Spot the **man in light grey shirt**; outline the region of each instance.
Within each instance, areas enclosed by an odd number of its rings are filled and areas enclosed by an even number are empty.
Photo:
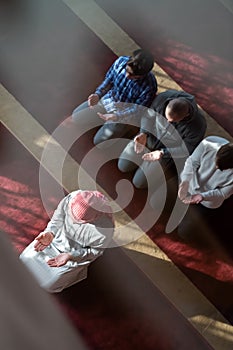
[[[223,138],[216,136],[209,136],[200,143],[191,156],[187,159],[183,170],[180,177],[181,181],[179,186],[178,195],[181,201],[185,204],[190,205],[189,209],[178,228],[179,235],[184,238],[194,235],[200,230],[201,226],[200,218],[207,222],[210,222],[214,215],[215,220],[218,214],[218,208],[222,207],[223,202],[233,194],[233,144]],[[195,205],[195,215],[191,212]]]

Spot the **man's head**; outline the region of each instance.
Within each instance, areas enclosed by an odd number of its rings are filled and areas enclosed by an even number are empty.
[[[182,120],[189,115],[190,110],[190,106],[188,101],[186,99],[182,98],[175,98],[170,101],[166,107],[165,111],[165,115],[166,119],[170,122],[178,122]]]
[[[141,49],[137,49],[139,50],[134,51],[132,55],[127,63],[126,70],[126,76],[130,79],[136,79],[140,78],[149,73],[152,69],[154,64],[154,60],[153,55],[149,52]]]
[[[216,167],[221,170],[233,169],[233,143],[230,143],[223,145],[218,151],[216,155],[215,164],[216,162]]]
[[[72,216],[75,221],[81,223],[93,222],[103,215],[111,216],[111,208],[108,202],[108,200],[103,194],[98,191],[80,191],[70,200],[70,207]]]

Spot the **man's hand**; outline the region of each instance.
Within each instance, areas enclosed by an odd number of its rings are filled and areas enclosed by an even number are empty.
[[[35,238],[36,242],[34,246],[34,248],[36,251],[40,251],[44,250],[47,246],[49,246],[52,241],[54,237],[52,232],[42,232]]]
[[[99,96],[96,94],[91,94],[88,98],[88,104],[90,108],[91,108],[99,102]]]
[[[202,195],[200,194],[194,194],[196,195],[192,195],[188,197],[183,200],[183,203],[188,204],[199,204],[203,199]]]
[[[99,117],[105,121],[111,120],[113,121],[117,120],[117,116],[114,114],[110,113],[106,114],[103,114],[99,112],[97,113]]]
[[[155,151],[147,153],[145,153],[142,157],[143,160],[148,161],[152,161],[150,162],[156,161],[162,158],[163,154],[163,152],[158,150]]]
[[[181,182],[179,186],[178,195],[178,196],[182,201],[187,197],[189,185],[188,181],[183,181],[185,182]]]
[[[143,133],[141,133],[135,137],[134,140],[134,149],[137,154],[142,153],[145,147],[147,140],[147,135]]]
[[[54,267],[59,267],[65,265],[70,259],[71,261],[71,255],[67,253],[62,253],[60,254],[54,258],[48,260],[47,263],[49,266]]]

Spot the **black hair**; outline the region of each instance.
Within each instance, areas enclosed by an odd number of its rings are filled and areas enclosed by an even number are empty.
[[[220,170],[233,169],[233,143],[229,143],[220,147],[220,148],[217,152],[215,161],[216,165]]]
[[[184,98],[183,97],[179,97],[168,101],[170,102],[166,105],[170,108],[171,112],[171,114],[180,118],[183,118],[189,115],[190,109],[190,105],[188,101]]]
[[[141,49],[137,49],[139,50],[135,50],[127,63],[128,66],[131,67],[132,70],[134,75],[145,75],[151,71],[153,67],[154,63],[154,59],[152,54],[148,51]]]

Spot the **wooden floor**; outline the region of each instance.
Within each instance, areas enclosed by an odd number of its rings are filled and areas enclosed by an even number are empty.
[[[1,58],[2,82],[0,89],[0,114],[2,123],[12,137],[17,139],[36,162],[43,181],[43,166],[51,178],[55,179],[58,186],[50,189],[52,197],[59,198],[63,187],[68,192],[81,186],[91,187],[95,182],[84,168],[82,160],[80,165],[68,150],[76,136],[68,117],[75,106],[83,101],[102,79],[106,70],[118,55],[129,54],[140,45],[131,34],[111,17],[110,11],[104,12],[105,1],[50,1],[50,5],[44,0],[40,2],[32,1],[29,9],[25,0],[18,6],[12,1],[12,8],[7,8],[8,18],[1,22],[2,29],[1,40],[6,50]],[[219,311],[190,281],[176,266],[173,262],[149,237],[127,213],[121,211],[116,217],[117,231],[120,237],[127,232],[128,242],[119,252],[107,252],[106,262],[112,262],[111,271],[116,271],[116,282],[111,282],[111,288],[123,294],[128,294],[128,303],[134,289],[140,289],[137,276],[143,281],[142,292],[134,295],[136,304],[142,302],[142,307],[148,314],[148,319],[153,324],[155,332],[161,335],[161,346],[157,349],[205,349],[212,348],[222,350],[233,348],[233,327]],[[232,123],[232,119],[220,125],[217,119],[206,113],[208,125],[207,134],[217,134],[232,140],[232,129],[225,128]],[[169,88],[182,89],[181,85],[176,82],[160,67],[155,59],[154,72],[158,78],[159,92]],[[232,16],[231,1],[214,1],[226,11],[226,16]],[[49,189],[40,182],[40,193],[43,204],[50,206],[45,200]],[[106,279],[110,279],[112,275],[99,264],[91,272],[102,271]],[[9,157],[8,162],[15,158],[16,146],[9,151],[7,144],[3,144]],[[140,349],[150,349],[146,339],[141,338]],[[166,337],[176,333],[175,342],[170,342]],[[115,264],[118,258],[128,264]],[[50,152],[54,153],[54,158],[47,157]],[[121,347],[111,345],[111,349],[117,349]],[[106,190],[98,184],[98,189]],[[154,304],[149,303],[154,297]],[[66,137],[62,134],[66,129]],[[24,249],[19,244],[18,249]],[[127,286],[127,280],[132,281]],[[49,26],[50,32],[45,31]],[[9,223],[13,228],[14,223]]]

